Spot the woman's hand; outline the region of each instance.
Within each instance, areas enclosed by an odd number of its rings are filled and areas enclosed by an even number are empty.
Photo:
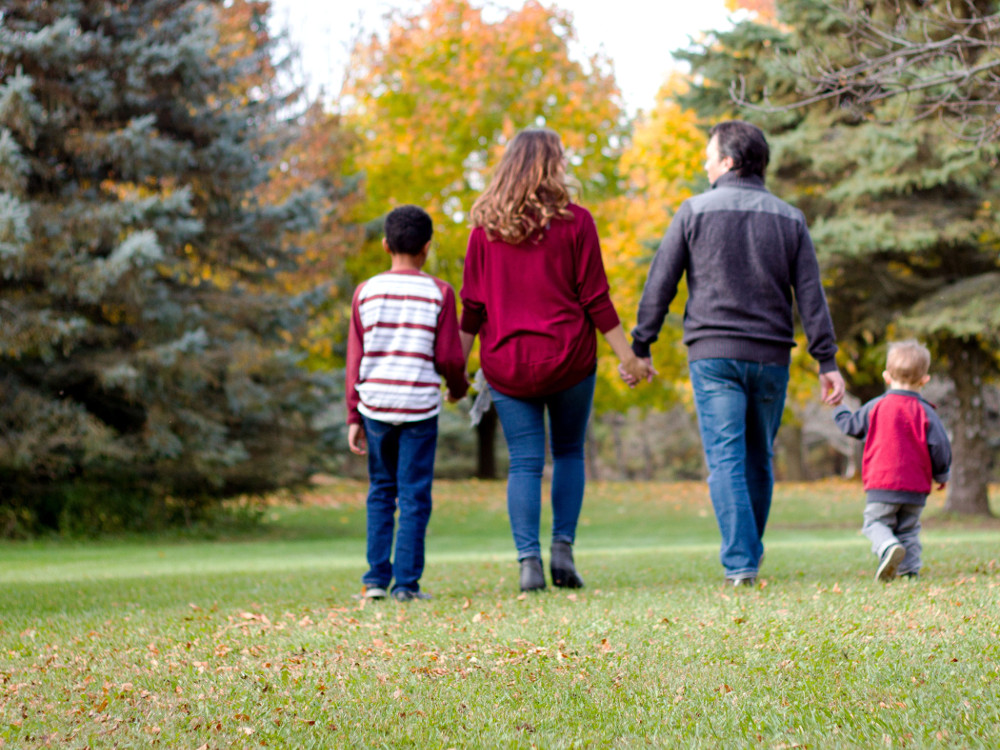
[[[621,378],[630,388],[634,388],[641,381],[652,382],[657,372],[653,367],[650,358],[640,358],[633,355],[621,363],[618,368]]]
[[[650,358],[640,358],[635,355],[627,340],[623,326],[619,325],[603,334],[605,338],[619,359],[619,372],[622,378],[630,387],[634,387],[637,383],[643,380],[651,382],[656,372],[652,366]]]

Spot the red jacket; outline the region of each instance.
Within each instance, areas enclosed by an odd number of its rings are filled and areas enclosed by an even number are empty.
[[[865,439],[862,469],[863,483],[871,501],[873,492],[927,494],[932,490],[932,481],[948,481],[951,459],[950,443],[944,428],[931,405],[915,391],[893,389],[865,404],[853,414],[845,407],[841,406],[833,416],[841,430],[847,435]],[[900,502],[887,494],[873,498],[883,502]]]
[[[573,219],[554,219],[539,242],[528,240],[518,245],[489,240],[483,227],[474,228],[469,239],[461,297],[463,304],[461,331],[480,335],[480,360],[487,382],[503,394],[521,398],[547,395],[569,388],[587,377],[596,367],[596,329],[605,333],[621,323],[609,295],[596,227],[590,213],[580,206],[569,204]]]

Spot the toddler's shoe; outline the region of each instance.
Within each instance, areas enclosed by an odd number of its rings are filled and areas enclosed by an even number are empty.
[[[906,553],[904,547],[897,543],[889,546],[883,554],[879,565],[875,574],[875,580],[887,581],[896,578],[899,565],[905,557]]]
[[[364,584],[360,593],[352,595],[352,598],[356,600],[381,600],[387,597],[387,593],[386,589],[378,586]]]
[[[752,576],[746,576],[744,577],[735,577],[737,578],[725,577],[726,585],[734,588],[747,587],[753,587],[756,583],[756,577]]]

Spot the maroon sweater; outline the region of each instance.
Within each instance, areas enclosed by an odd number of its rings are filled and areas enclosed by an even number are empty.
[[[548,395],[576,385],[596,369],[596,329],[604,333],[614,328],[620,322],[610,297],[596,227],[590,213],[580,206],[569,204],[573,219],[553,220],[539,242],[528,240],[518,245],[489,240],[483,227],[473,228],[469,241],[460,296],[463,303],[461,331],[480,335],[480,360],[487,381],[501,393],[520,398]]]

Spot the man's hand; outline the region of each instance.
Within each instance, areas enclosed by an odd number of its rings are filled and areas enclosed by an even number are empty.
[[[619,365],[618,370],[621,378],[630,388],[634,388],[640,381],[652,382],[657,372],[652,365],[651,358],[643,358],[633,357]]]
[[[362,425],[354,423],[349,425],[348,436],[349,447],[352,452],[358,455],[366,455],[366,436]]]
[[[821,388],[822,402],[830,406],[835,406],[840,404],[844,397],[846,388],[844,380],[838,370],[834,370],[826,373],[821,373],[819,377]]]

